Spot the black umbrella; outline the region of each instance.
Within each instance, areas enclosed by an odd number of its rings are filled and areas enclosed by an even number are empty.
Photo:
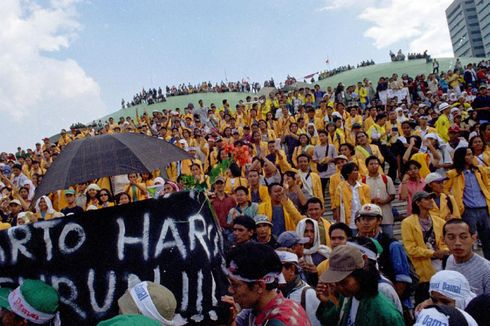
[[[162,169],[172,162],[193,158],[188,153],[174,145],[160,139],[140,134],[124,133],[101,135],[73,141],[64,148],[50,167],[36,190],[33,202],[41,196],[56,190],[65,189],[72,185],[103,177],[126,174],[133,172],[139,173],[144,172],[150,172],[156,169]]]

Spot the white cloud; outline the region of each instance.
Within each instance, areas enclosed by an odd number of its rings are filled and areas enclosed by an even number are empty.
[[[427,49],[434,56],[452,56],[452,50],[445,12],[452,0],[414,0],[410,1],[402,0],[390,0],[370,1],[360,6],[358,1],[344,0],[331,0],[320,10],[347,9],[359,11],[358,17],[362,20],[369,22],[372,26],[367,29],[364,36],[373,40],[375,46],[379,49],[386,49],[398,42],[408,42],[408,48],[401,49],[404,53],[411,52],[422,52]]]
[[[318,10],[322,11],[326,11],[339,9],[347,7],[350,7],[359,2],[357,1],[359,0],[328,0],[323,7]]]
[[[44,136],[49,136],[77,121],[86,122],[105,114],[106,110],[100,98],[100,89],[96,81],[86,74],[77,62],[71,59],[56,59],[48,56],[69,46],[81,29],[77,15],[76,6],[79,0],[51,0],[48,5],[42,6],[32,1],[20,0],[0,0],[0,112],[2,131],[0,139],[0,151],[13,151],[18,145],[31,147]]]

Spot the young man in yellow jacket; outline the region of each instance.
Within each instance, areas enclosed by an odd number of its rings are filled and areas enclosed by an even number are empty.
[[[270,200],[260,203],[258,209],[258,214],[262,214],[267,216],[273,225],[272,233],[277,236],[285,231],[295,231],[297,222],[303,218],[302,216],[291,200],[286,195],[283,186],[278,183],[272,183],[268,186],[269,192]]]
[[[362,205],[372,202],[371,201],[370,189],[368,185],[359,182],[359,168],[356,163],[348,162],[342,168],[341,173],[344,180],[338,186],[336,191],[334,200],[336,209],[336,221],[346,223],[352,230],[354,235],[357,231],[357,228],[355,224],[355,215]]]
[[[303,191],[307,192],[309,196],[319,198],[324,203],[324,195],[320,176],[315,172],[311,171],[310,166],[310,157],[306,154],[301,154],[297,156],[298,168],[298,173],[301,179]]]
[[[453,169],[447,172],[448,179],[445,185],[446,192],[453,194],[464,221],[469,224],[473,233],[476,230],[483,246],[483,253],[486,259],[490,259],[490,224],[489,220],[490,196],[490,191],[488,188],[488,177],[483,167],[473,165],[473,154],[470,148],[463,147],[455,150],[453,160]]]
[[[403,220],[401,227],[403,245],[420,279],[419,284],[415,292],[415,303],[417,304],[429,298],[429,286],[430,278],[438,271],[442,269],[442,259],[449,254],[448,248],[443,241],[443,228],[445,221],[436,217],[430,216],[430,211],[433,207],[435,194],[423,191],[419,191],[414,194],[412,198],[412,212],[413,214]]]

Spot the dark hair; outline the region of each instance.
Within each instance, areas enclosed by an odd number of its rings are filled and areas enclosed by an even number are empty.
[[[477,296],[477,297],[470,301],[465,310],[468,313],[474,318],[478,325],[485,325],[490,319],[490,293],[486,293]]]
[[[344,146],[348,147],[352,154],[352,156],[355,152],[355,148],[352,144],[348,143],[344,143],[340,145],[339,148],[339,149],[343,146]]]
[[[370,250],[376,254],[379,254],[378,250],[375,244],[371,238],[362,236],[357,236],[353,238],[352,239],[351,241],[365,248]]]
[[[237,186],[239,187],[235,188],[234,192],[237,193],[238,191],[242,191],[245,192],[246,195],[248,195],[249,191],[247,190],[249,189],[243,186]]]
[[[482,134],[482,137],[486,129],[489,124],[490,123],[485,122],[485,123],[480,124],[479,131],[481,136]]]
[[[359,284],[360,291],[356,295],[356,297],[361,298],[367,298],[376,296],[378,293],[378,281],[380,277],[379,271],[376,268],[376,263],[369,260],[367,260],[363,268],[354,270],[350,275],[356,279]]]
[[[129,194],[126,192],[122,192],[118,193],[115,197],[115,201],[118,206],[120,204],[120,200],[123,195],[126,195],[129,199],[130,203],[131,202],[131,198]]]
[[[109,202],[113,202],[114,201],[113,197],[111,193],[108,189],[104,188],[102,188],[97,194],[97,198],[100,202],[101,191],[102,193],[103,191],[107,193],[108,195],[108,200]]]
[[[463,224],[468,226],[468,229],[471,235],[474,235],[476,231],[477,230],[472,229],[470,225],[466,222],[463,220],[459,218],[452,218],[445,223],[443,227],[443,236],[447,235],[446,234],[446,226],[448,225],[459,224]]]
[[[344,164],[341,170],[341,174],[344,179],[347,179],[350,174],[356,169],[358,170],[358,166],[357,164],[352,162],[347,162],[349,163]]]
[[[241,225],[248,229],[249,230],[253,230],[253,232],[256,228],[256,225],[254,219],[251,218],[251,217],[243,215],[239,215],[233,220],[232,224],[235,225]]]
[[[421,169],[422,166],[421,165],[418,161],[412,160],[410,160],[406,163],[407,171],[408,169],[411,165],[415,165],[418,169]]]
[[[316,131],[318,132],[316,133],[321,134],[328,135],[328,133],[325,129],[321,129]]]
[[[469,146],[472,150],[474,154],[473,146],[473,142],[476,138],[480,138],[482,140],[483,144],[483,151],[485,151],[486,145],[486,144],[483,140],[482,136],[480,135],[476,135],[472,137],[469,140]]]
[[[308,205],[311,204],[320,204],[320,207],[323,208],[323,204],[321,200],[319,198],[315,197],[312,197],[308,199],[305,205],[306,208],[308,208]]]
[[[387,117],[386,114],[382,113],[379,113],[375,118],[375,120],[376,122],[382,119]]]
[[[254,242],[246,242],[248,243],[241,244],[231,249],[226,258],[226,266],[229,267],[232,260],[236,266],[236,274],[244,278],[251,279],[260,279],[270,273],[281,273],[282,269],[282,263],[272,247]],[[269,291],[277,287],[277,281],[266,286]],[[247,283],[250,289],[253,285],[253,283]]]
[[[272,184],[271,182],[268,186],[268,192],[271,193],[273,187],[275,186],[279,186],[283,187],[282,186],[280,183],[274,182]]]
[[[304,153],[302,153],[297,156],[297,160],[299,160],[299,158],[304,157],[306,157],[309,163],[310,159],[310,156]]]
[[[241,172],[242,172],[240,167],[234,162],[230,165],[229,169],[231,173],[232,176],[236,178],[241,176]]]
[[[340,222],[338,222],[336,223],[331,225],[328,232],[329,234],[329,236],[330,238],[334,230],[339,229],[344,231],[346,235],[346,236],[349,240],[352,236],[352,231],[348,225],[344,223]]]
[[[372,155],[368,157],[367,157],[365,161],[366,168],[369,165],[370,161],[375,160],[381,165],[381,162],[379,158],[373,155]]]
[[[457,148],[454,152],[453,159],[453,168],[457,170],[460,175],[465,168],[466,164],[465,157],[467,153],[467,147],[459,147],[461,148]]]

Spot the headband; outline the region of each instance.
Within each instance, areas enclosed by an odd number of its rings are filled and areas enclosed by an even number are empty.
[[[150,294],[148,290],[148,284],[146,281],[139,283],[130,289],[130,294],[138,309],[142,314],[152,319],[159,321],[163,325],[170,326],[174,325],[172,320],[168,320],[160,314],[151,298]]]
[[[54,318],[57,314],[51,314],[42,312],[31,306],[26,300],[23,296],[21,292],[19,287],[18,287],[10,293],[8,297],[8,301],[12,312],[21,317],[35,324],[44,324],[48,322]]]

